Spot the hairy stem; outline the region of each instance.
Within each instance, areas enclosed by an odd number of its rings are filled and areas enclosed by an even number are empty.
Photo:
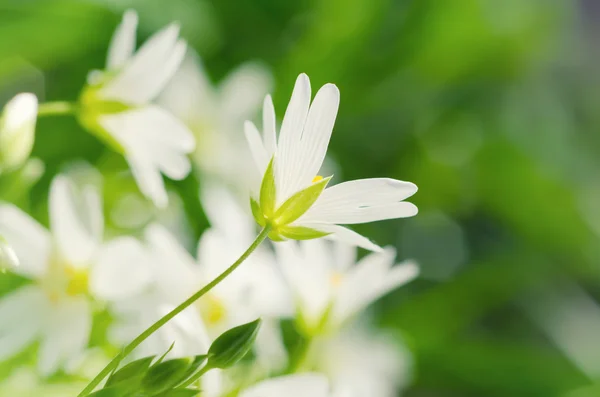
[[[117,367],[121,360],[129,354],[145,340],[157,330],[200,298],[221,282],[246,260],[250,255],[267,237],[271,229],[270,225],[266,225],[250,246],[234,263],[212,281],[174,309],[156,322],[138,336],[123,348],[122,352],[113,359],[86,387],[77,397],[83,397],[91,393],[95,388],[104,378],[110,374],[113,369]]]

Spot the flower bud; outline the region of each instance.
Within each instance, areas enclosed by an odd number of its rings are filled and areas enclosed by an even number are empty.
[[[5,239],[0,235],[0,271],[4,271],[13,269],[19,265],[19,261],[17,256],[13,249],[9,246]]]
[[[34,94],[28,93],[21,93],[12,98],[4,107],[0,121],[0,171],[13,169],[18,167],[24,163],[30,155],[34,142],[38,103],[37,98]]]

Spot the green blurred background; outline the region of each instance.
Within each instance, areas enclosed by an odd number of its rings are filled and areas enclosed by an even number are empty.
[[[421,208],[418,217],[355,227],[379,243],[396,245],[402,258],[416,258],[423,267],[423,275],[417,282],[384,298],[375,309],[380,326],[401,329],[416,358],[415,382],[405,395],[412,397],[599,396],[591,385],[600,374],[600,315],[592,297],[600,294],[600,178],[597,173],[600,149],[600,74],[597,69],[600,6],[595,0],[388,0],[210,1],[191,0],[107,1],[1,0],[0,5],[0,99],[4,101],[24,89],[39,94],[42,101],[76,99],[89,70],[103,66],[110,37],[125,8],[133,7],[140,13],[139,41],[173,20],[181,21],[183,37],[199,52],[211,77],[216,83],[239,64],[253,59],[267,65],[275,79],[275,107],[281,116],[298,73],[307,72],[315,89],[327,81],[337,83],[342,93],[341,108],[331,144],[331,157],[339,163],[343,180],[384,175],[414,182],[421,188],[413,201]],[[34,155],[47,162],[44,175],[27,194],[8,198],[45,220],[48,183],[54,174],[70,161],[83,158],[108,172],[114,166],[109,150],[68,117],[40,119]],[[184,195],[189,215],[202,220],[192,181],[172,185]],[[196,238],[205,226],[205,219],[191,224]]]

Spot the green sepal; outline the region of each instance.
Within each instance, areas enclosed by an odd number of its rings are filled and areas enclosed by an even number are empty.
[[[250,350],[256,338],[261,324],[261,319],[232,328],[220,335],[212,344],[209,349],[207,366],[211,368],[216,368],[225,369],[234,365],[244,357]]]
[[[256,222],[262,227],[264,227],[266,223],[266,221],[262,213],[259,203],[251,197],[250,200],[250,205],[252,213],[253,216]]]
[[[172,359],[153,366],[147,371],[141,383],[142,389],[152,393],[151,395],[167,390],[174,387],[181,382],[193,361],[189,358],[181,358],[179,359]]]
[[[312,184],[308,187],[294,194],[279,207],[273,218],[273,224],[280,226],[286,225],[296,220],[306,212],[316,201],[326,187],[331,178],[331,176]]]
[[[274,163],[274,157],[272,157],[265,172],[261,185],[260,194],[260,208],[262,215],[264,219],[270,219],[273,215],[275,209],[276,197],[276,188],[275,183],[273,161]]]
[[[332,233],[324,232],[320,231],[306,227],[300,226],[285,226],[277,228],[277,230],[280,235],[288,239],[297,240],[309,240],[324,237]]]
[[[278,230],[272,230],[268,235],[269,239],[276,242],[282,242],[288,240],[281,235],[282,234],[279,234]]]

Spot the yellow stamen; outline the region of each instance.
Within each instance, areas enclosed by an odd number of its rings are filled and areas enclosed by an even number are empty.
[[[343,277],[341,273],[335,272],[335,273],[331,275],[330,279],[331,285],[335,287],[339,287],[341,284],[343,280]]]
[[[312,183],[318,182],[324,179],[323,178],[323,177],[319,175],[318,175],[314,177],[312,181]]]
[[[66,288],[66,293],[71,296],[75,296],[80,295],[87,293],[88,289],[88,272],[84,269],[77,269],[70,267],[68,267],[64,270],[68,277],[68,280]]]
[[[201,309],[204,313],[206,321],[209,325],[214,325],[218,324],[223,321],[226,315],[226,309],[224,304],[217,298],[210,294],[206,295],[203,307]]]

